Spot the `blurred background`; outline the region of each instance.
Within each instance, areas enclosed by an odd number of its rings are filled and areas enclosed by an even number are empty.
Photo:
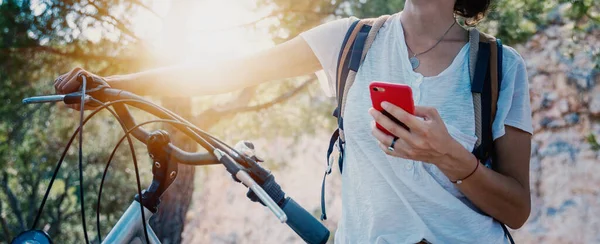
[[[370,17],[399,12],[405,4],[402,0],[65,0],[0,0],[0,243],[6,243],[22,231],[30,228],[59,156],[78,123],[78,114],[60,105],[21,105],[21,99],[28,96],[53,93],[53,79],[77,66],[105,76],[128,73],[184,62],[212,62],[234,58],[256,52],[293,38],[303,31],[325,22],[349,16]],[[535,131],[531,164],[532,212],[525,226],[513,232],[517,243],[600,243],[600,0],[497,0],[487,18],[478,27],[498,37],[521,53],[527,63]],[[172,110],[231,144],[243,139],[252,140],[286,192],[316,216],[320,215],[320,186],[329,136],[335,127],[335,120],[330,115],[335,102],[324,94],[314,76],[306,76],[267,84],[217,96],[183,98],[151,97],[154,101]],[[246,200],[244,187],[234,182],[221,165],[202,168],[181,167],[178,179],[164,197],[159,213],[153,217],[152,226],[163,243],[302,243],[292,230],[281,224],[263,206]],[[48,232],[57,243],[82,243],[83,237],[79,206],[80,201],[76,146],[72,146],[53,188],[38,227]],[[98,241],[95,223],[97,194],[104,165],[121,132],[119,125],[106,113],[84,128],[84,182],[87,223],[90,238]],[[107,234],[136,194],[134,171],[127,147],[121,147],[109,171],[100,209],[102,235]],[[329,219],[325,223],[334,234],[341,210],[340,176],[337,167],[327,185]],[[150,161],[143,145],[136,144],[143,186],[147,186],[151,180]],[[193,151],[196,147],[182,138],[177,142]],[[138,114],[139,121],[149,116]]]

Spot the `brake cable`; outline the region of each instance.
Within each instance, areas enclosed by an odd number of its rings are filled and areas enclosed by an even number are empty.
[[[42,213],[52,187],[68,151],[78,133],[87,122],[99,112],[103,109],[110,105],[110,104],[99,107],[82,120],[80,120],[80,125],[74,132],[66,145],[54,171],[41,203],[39,207],[31,229],[35,229],[38,223]],[[141,194],[141,189],[139,181],[139,174],[136,169],[136,178],[138,181],[138,194],[142,195]],[[149,238],[147,234],[146,226],[144,222],[143,226],[146,237],[146,241],[148,242]],[[140,209],[141,210],[142,220],[144,219],[145,215],[143,210],[143,205],[139,205],[142,206]],[[142,204],[141,199],[139,204]],[[135,155],[134,151],[131,152]],[[120,119],[118,119],[121,123]],[[126,130],[123,131],[126,132]]]
[[[102,190],[106,175],[111,164],[116,151],[118,148],[123,142],[125,138],[129,137],[130,134],[137,128],[144,125],[156,123],[165,123],[173,125],[181,125],[186,126],[186,124],[179,121],[173,120],[158,119],[156,120],[152,120],[146,121],[137,125],[130,130],[125,132],[125,135],[122,136],[113,149],[113,150],[106,164],[102,179],[101,179],[99,195],[98,196],[98,203],[101,201]],[[97,215],[97,222],[99,226],[99,215]],[[98,212],[100,211],[100,205],[98,204]],[[141,194],[139,198],[142,198]],[[100,231],[99,228],[98,231]]]
[[[102,238],[100,226],[100,209],[101,197],[103,185],[110,162],[114,156],[122,140],[121,140],[113,150],[109,158],[103,173],[98,195],[96,213],[96,220],[97,234],[99,243],[102,243]],[[105,109],[111,113],[120,124],[127,139],[132,157],[133,162],[136,169],[136,178],[138,185],[138,195],[142,196],[141,195],[141,185],[140,183],[135,150],[133,146],[133,143],[124,123],[111,108],[105,106]],[[149,238],[147,232],[145,218],[143,208],[141,208],[142,217],[142,221],[144,228],[146,243],[150,243]],[[92,97],[91,100],[99,104],[103,105],[104,103]],[[141,196],[140,198],[140,204],[142,204]]]
[[[54,182],[57,176],[64,159],[78,132],[80,132],[80,138],[82,128],[90,119],[103,109],[115,104],[132,102],[145,104],[150,106],[176,118],[181,119],[180,117],[175,115],[170,111],[163,108],[155,104],[139,99],[123,99],[105,103],[100,102],[95,99],[94,100],[102,105],[97,108],[84,119],[81,116],[83,113],[83,109],[80,112],[80,125],[72,135],[65,148],[59,160],[49,184],[36,215],[31,229],[35,229],[43,211],[44,206]],[[179,121],[175,124],[183,125],[192,130],[191,132],[208,145],[213,146],[203,137],[207,137],[236,154],[241,155],[239,152],[227,144],[198,128],[194,125],[184,120],[184,122]],[[138,182],[138,193],[141,197],[141,187],[139,181],[139,173],[137,169],[137,162],[133,162],[136,166],[136,179]],[[147,235],[146,223],[143,224],[144,232],[147,242],[149,239]],[[142,206],[140,210],[142,217],[142,222],[146,218]],[[84,230],[86,237],[87,242],[87,234],[85,226]],[[85,97],[82,94],[82,101],[85,101]],[[80,106],[84,109],[85,104]],[[82,189],[81,184],[81,179],[80,182],[80,189]],[[80,176],[82,176],[82,172],[80,172]],[[84,213],[82,215],[85,220]],[[175,120],[170,122],[176,122]],[[79,171],[82,171],[81,167]],[[134,128],[140,127],[138,126]]]
[[[144,234],[147,242],[150,244],[145,221],[145,215],[143,210],[141,188],[136,156],[133,148],[133,144],[129,136],[135,129],[147,124],[161,122],[181,125],[190,128],[198,130],[205,135],[209,134],[197,128],[193,128],[193,124],[186,121],[184,122],[173,120],[159,120],[149,121],[139,124],[127,131],[123,122],[113,110],[107,107],[115,104],[131,102],[138,102],[146,104],[156,109],[158,109],[170,115],[169,111],[147,101],[134,99],[123,99],[105,103],[93,98],[91,100],[102,105],[98,107],[87,117],[84,123],[93,116],[103,109],[107,109],[120,123],[125,133],[114,148],[109,158],[104,171],[100,186],[97,202],[97,214],[96,219],[97,225],[98,237],[101,244],[101,235],[99,219],[101,195],[106,174],[111,161],[117,149],[125,138],[127,138],[132,152],[132,157],[136,174],[136,179],[138,186],[138,195],[140,200],[142,220],[144,230]],[[205,140],[202,136],[196,135],[200,138],[208,145],[212,145]],[[220,142],[224,145],[230,148],[227,144]]]
[[[79,125],[81,129],[79,131],[79,138],[78,142],[79,146],[78,151],[78,160],[79,180],[80,190],[79,188],[80,196],[80,202],[82,223],[85,240],[87,244],[89,244],[88,234],[87,233],[85,211],[84,205],[83,172],[83,167],[82,163],[83,159],[83,152],[82,148],[83,142],[83,129],[84,111],[86,91],[86,77],[82,74],[81,100],[80,98],[80,118]]]

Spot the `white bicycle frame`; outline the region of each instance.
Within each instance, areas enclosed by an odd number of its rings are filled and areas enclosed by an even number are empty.
[[[140,208],[141,206],[139,202],[134,200],[127,209],[109,233],[102,243],[115,243],[119,244],[124,243],[130,243],[136,239],[140,239],[144,244],[145,238],[143,234],[143,228],[141,220]],[[159,244],[161,243],[149,224],[149,220],[153,214],[151,211],[144,207],[145,223],[147,227],[147,231],[150,243],[151,244]]]

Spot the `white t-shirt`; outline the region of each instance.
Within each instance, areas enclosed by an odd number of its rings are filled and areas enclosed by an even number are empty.
[[[413,71],[410,65],[399,13],[395,14],[382,27],[357,74],[355,82],[347,94],[344,122],[346,144],[342,178],[342,216],[335,237],[336,243],[416,243],[424,239],[433,243],[507,243],[500,224],[476,208],[449,180],[435,165],[389,156],[378,147],[377,141],[371,134],[370,124],[373,119],[368,113],[371,104],[368,86],[371,81],[381,81],[405,84],[412,88],[416,106],[431,106],[437,108],[452,137],[471,152],[476,142],[473,105],[470,87],[469,58],[469,43],[465,45],[449,67],[437,76],[425,77]],[[498,104],[497,116],[493,124],[493,139],[504,136],[504,126],[509,125],[530,133],[533,131],[527,77],[524,61],[514,49],[505,46],[503,50],[503,78]],[[310,46],[324,68],[326,79],[321,79],[322,86],[327,94],[335,94],[335,73],[339,52],[346,33],[355,18],[345,18],[324,24],[301,34]]]

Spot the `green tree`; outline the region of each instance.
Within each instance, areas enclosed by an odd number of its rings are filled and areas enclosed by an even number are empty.
[[[575,28],[584,30],[597,27],[600,22],[600,3],[596,0],[556,0],[546,1],[524,0],[495,0],[485,20],[480,24],[480,28],[495,35],[508,44],[516,44],[527,40],[530,36],[543,29],[549,24],[568,21],[575,21]],[[334,1],[313,0],[300,3],[292,0],[261,0],[259,6],[274,9],[270,16],[280,21],[273,28],[273,35],[277,38],[288,37],[315,26],[325,21],[340,17],[355,16],[361,18],[366,18],[395,13],[402,10],[405,0],[356,0]],[[281,28],[288,30],[284,33]]]
[[[60,72],[65,72],[77,65],[82,66],[99,73],[118,73],[139,69],[143,64],[141,57],[130,55],[141,48],[135,44],[139,39],[128,29],[129,23],[121,17],[145,6],[140,2],[119,0],[103,1],[51,1],[5,0],[0,2],[0,102],[0,166],[3,170],[0,174],[0,240],[10,240],[20,232],[31,227],[37,210],[56,164],[69,136],[77,125],[76,113],[51,105],[25,106],[21,104],[21,99],[28,96],[54,93],[51,82]],[[73,148],[67,156],[53,188],[37,228],[44,229],[60,243],[74,243],[83,241],[79,211],[79,188],[77,168],[77,156]],[[84,180],[87,226],[90,238],[95,238],[95,205],[99,181],[110,149],[120,127],[106,117],[86,126],[84,149]],[[129,157],[126,153],[121,153],[114,159],[105,188],[101,215],[103,235],[107,233],[132,198],[136,191],[130,181],[132,173]],[[102,37],[96,40],[89,39],[85,32],[93,30],[104,36],[109,33],[115,34],[113,39]],[[89,131],[107,131],[102,137]],[[141,165],[149,165],[148,160],[142,160]]]

